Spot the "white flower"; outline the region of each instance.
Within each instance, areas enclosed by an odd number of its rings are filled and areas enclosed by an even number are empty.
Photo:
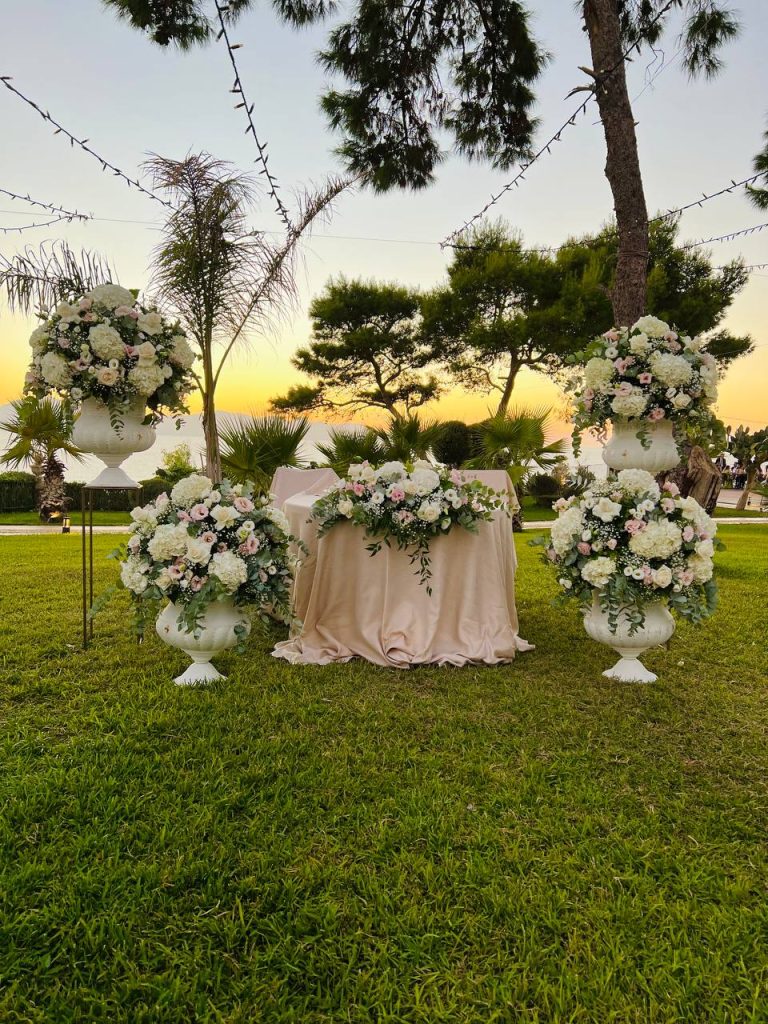
[[[52,387],[66,387],[71,381],[71,373],[67,362],[65,358],[53,352],[47,352],[41,357],[40,368],[44,380]]]
[[[629,418],[634,418],[639,417],[645,412],[647,405],[647,398],[645,394],[638,390],[628,395],[619,395],[614,398],[611,403],[611,409],[618,416]]]
[[[156,348],[151,342],[146,341],[136,347],[136,353],[141,363],[151,363],[155,361],[156,357]]]
[[[174,335],[171,340],[172,344],[168,357],[172,363],[185,369],[189,368],[193,365],[195,358],[194,352],[183,335]]]
[[[200,565],[205,565],[209,562],[211,555],[211,545],[206,543],[197,537],[190,537],[187,541],[185,556],[190,563]]]
[[[342,498],[338,503],[337,507],[340,514],[348,518],[351,518],[354,508],[354,503],[348,498]]]
[[[158,312],[152,311],[139,315],[137,322],[138,329],[148,335],[153,336],[162,332],[163,328],[163,318]]]
[[[185,524],[163,524],[158,526],[148,545],[149,554],[157,561],[167,561],[185,554],[189,535]]]
[[[712,539],[706,539],[698,542],[695,546],[695,551],[697,555],[711,558],[714,554],[714,545]]]
[[[686,393],[681,391],[674,396],[672,400],[672,405],[677,409],[681,410],[687,408],[692,402],[691,396]]]
[[[163,568],[155,579],[155,584],[163,591],[167,590],[173,582],[167,568]]]
[[[385,463],[379,467],[377,475],[381,478],[387,480],[393,480],[401,478],[406,474],[405,466],[400,461],[391,461]]]
[[[717,527],[715,522],[705,511],[693,497],[686,497],[677,499],[677,506],[684,518],[692,520],[699,533],[705,533],[710,537],[714,537],[716,533]]]
[[[638,319],[632,327],[632,330],[643,332],[650,338],[661,338],[670,331],[669,325],[663,321],[653,316],[647,315]]]
[[[161,367],[156,364],[140,362],[129,371],[128,376],[129,381],[135,388],[139,395],[150,396],[162,386],[165,381],[165,376]]]
[[[117,370],[107,366],[101,366],[96,371],[96,377],[98,382],[103,386],[112,387],[117,383],[120,378],[120,374]]]
[[[606,496],[604,496],[592,507],[592,514],[601,520],[606,523],[610,522],[618,516],[622,510],[621,504],[615,502]]]
[[[572,507],[560,513],[559,518],[552,523],[551,532],[551,540],[552,546],[558,555],[565,555],[572,544],[575,537],[581,533],[584,525],[583,512],[577,507]]]
[[[644,558],[667,558],[679,549],[682,543],[682,535],[679,527],[669,520],[664,519],[649,522],[644,529],[630,537],[629,547],[632,552]]]
[[[131,511],[130,516],[134,523],[133,529],[137,532],[144,534],[149,534],[154,530],[158,523],[156,507],[151,506],[137,507]]]
[[[413,462],[414,470],[432,470],[435,468],[432,463],[425,459],[418,459]]]
[[[423,497],[430,494],[439,487],[440,481],[439,475],[432,469],[419,468],[421,469],[415,469],[410,475],[412,491],[410,492]]]
[[[584,379],[586,386],[591,388],[596,391],[604,390],[614,377],[615,372],[615,368],[610,360],[593,357],[586,364],[584,371]]]
[[[376,470],[369,464],[364,464],[359,467],[359,471],[358,478],[363,482],[367,484],[371,484],[375,482],[377,475]]]
[[[375,506],[379,506],[385,503],[385,495],[383,491],[377,490],[371,495],[370,499],[370,503]]]
[[[611,576],[615,574],[616,570],[616,564],[614,560],[604,556],[600,556],[587,562],[581,569],[581,576],[589,585],[600,588],[606,585],[610,580]]]
[[[208,477],[197,474],[191,474],[178,482],[171,491],[171,499],[176,506],[186,509],[201,501],[211,493],[212,483]]]
[[[647,352],[650,347],[648,336],[644,333],[640,333],[631,337],[629,341],[629,346],[630,352],[636,355],[642,355]]]
[[[110,309],[114,309],[123,305],[133,307],[135,300],[131,292],[120,286],[112,284],[103,284],[97,286],[87,293],[85,297],[90,299],[94,302],[104,306]]]
[[[216,522],[218,529],[223,529],[236,523],[240,517],[240,513],[233,506],[225,505],[216,505],[210,512],[211,516]]]
[[[29,340],[29,344],[35,356],[41,355],[45,352],[49,338],[48,332],[46,326],[39,326],[31,334]]]
[[[88,339],[92,349],[98,357],[105,361],[112,359],[122,359],[125,355],[125,347],[120,334],[113,328],[105,324],[101,323],[91,327],[88,334]]]
[[[673,575],[671,568],[667,565],[662,565],[657,569],[653,570],[652,575],[653,584],[657,587],[662,589],[667,587],[672,583]]]
[[[683,346],[686,351],[697,352],[701,350],[705,343],[704,339],[700,337],[691,338],[686,336],[682,340]]]
[[[218,578],[228,593],[233,594],[240,585],[246,582],[248,574],[247,565],[245,561],[233,552],[229,551],[218,552],[212,556],[209,567],[209,575]]]
[[[652,353],[649,359],[649,364],[651,371],[658,380],[669,387],[678,388],[688,383],[692,374],[692,367],[684,357],[672,353],[656,351]]]
[[[687,561],[687,567],[693,572],[695,582],[700,583],[705,583],[711,579],[713,575],[714,567],[712,559],[698,554],[692,554]]]
[[[653,476],[645,470],[635,469],[626,469],[619,472],[617,476],[617,484],[624,491],[631,495],[638,496],[648,494],[655,501],[659,499],[660,491],[657,483]]]
[[[146,575],[151,566],[149,562],[133,556],[129,556],[121,565],[120,574],[122,582],[127,589],[138,595],[142,593],[147,589],[148,583]]]
[[[64,323],[71,323],[78,320],[80,311],[79,306],[65,302],[60,302],[55,309],[55,314],[59,316]]]
[[[441,516],[440,505],[430,502],[423,502],[419,507],[416,513],[417,518],[426,523],[433,523]]]
[[[270,506],[264,509],[265,516],[286,535],[290,534],[290,524],[284,513],[280,509]]]

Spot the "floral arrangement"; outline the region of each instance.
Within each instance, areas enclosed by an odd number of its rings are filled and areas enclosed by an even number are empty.
[[[141,634],[147,620],[157,612],[157,603],[167,598],[180,608],[179,626],[194,633],[207,607],[214,601],[231,598],[236,605],[256,605],[289,622],[294,560],[287,549],[292,540],[284,513],[268,505],[268,497],[255,498],[248,488],[225,481],[215,486],[208,477],[194,474],[180,480],[168,495],[163,493],[155,501],[131,511],[132,523],[127,547],[112,553],[121,560],[121,585],[130,592],[136,608],[137,628]]]
[[[54,393],[67,396],[76,404],[92,396],[106,404],[119,423],[119,411],[138,399],[151,409],[156,420],[166,411],[175,414],[185,412],[185,398],[195,385],[190,372],[195,355],[178,323],[171,323],[158,312],[138,304],[132,292],[115,284],[101,284],[82,297],[59,303],[55,310],[31,335],[32,361],[25,379],[25,391],[38,397]]]
[[[544,558],[557,568],[564,599],[575,598],[587,607],[597,591],[602,609],[608,615],[611,631],[615,632],[619,614],[626,612],[632,633],[644,624],[643,606],[661,600],[687,620],[698,623],[714,611],[717,590],[713,579],[716,524],[693,498],[682,498],[676,485],[668,481],[661,491],[653,476],[642,469],[627,469],[587,490],[579,497],[558,500],[554,506],[560,514],[553,523]]]
[[[319,537],[339,522],[351,522],[362,527],[373,540],[367,549],[375,555],[385,543],[388,547],[394,542],[400,550],[411,550],[411,563],[418,560],[420,581],[431,594],[430,577],[429,541],[457,525],[476,533],[478,522],[491,520],[496,509],[507,509],[507,498],[477,481],[466,481],[458,470],[421,460],[412,463],[392,461],[375,468],[367,462],[351,466],[347,477],[314,504],[311,516],[319,523]]]
[[[598,434],[605,434],[607,422],[620,418],[636,423],[640,440],[645,445],[649,425],[667,419],[673,421],[685,417],[710,417],[709,408],[717,397],[718,370],[714,357],[704,350],[705,342],[700,338],[681,336],[663,321],[652,316],[643,316],[630,328],[613,328],[594,340],[578,358],[586,360],[576,396],[573,442],[574,454],[579,453],[582,431],[596,427]]]

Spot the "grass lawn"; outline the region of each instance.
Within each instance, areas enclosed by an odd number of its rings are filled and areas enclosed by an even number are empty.
[[[752,509],[747,509],[739,510],[725,506],[718,506],[714,514],[714,518],[726,518],[730,517],[735,518],[765,518],[768,514],[768,510]]]
[[[54,532],[61,532],[61,521],[49,524],[42,523],[37,512],[30,512],[0,512],[0,525],[47,526]],[[100,511],[93,511],[93,525],[123,525],[130,523],[130,516],[128,512]],[[72,525],[80,525],[82,516],[81,509],[70,511]],[[86,524],[89,516],[86,512]]]
[[[557,518],[558,514],[552,507],[552,503],[539,504],[533,496],[524,495],[521,500],[524,521],[532,522],[543,521],[551,521]]]
[[[703,631],[680,625],[669,649],[644,659],[662,678],[653,687],[613,684],[599,675],[614,655],[586,638],[575,609],[552,609],[553,581],[524,538],[518,538],[520,631],[538,650],[496,669],[387,671],[358,663],[320,668],[287,666],[267,654],[280,631],[252,638],[246,656],[224,655],[217,663],[231,678],[202,691],[176,688],[171,681],[187,660],[152,637],[140,648],[128,637],[121,598],[97,621],[94,647],[79,650],[79,549],[77,537],[3,538],[0,613],[0,1019],[6,1024],[172,1024],[492,1024],[673,1024],[759,1024],[768,1020],[768,717],[765,612],[768,527],[722,527],[728,550],[718,556],[722,607]],[[102,563],[99,586],[114,577],[114,563]],[[106,554],[115,538],[96,537],[96,552]]]

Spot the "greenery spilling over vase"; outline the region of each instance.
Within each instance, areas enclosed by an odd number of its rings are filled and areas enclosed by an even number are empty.
[[[643,316],[630,328],[612,328],[593,340],[584,352],[577,353],[573,360],[584,363],[583,373],[576,384],[573,444],[574,455],[580,451],[582,433],[590,428],[604,440],[609,422],[627,421],[634,426],[641,443],[647,445],[650,426],[666,420],[674,422],[686,418],[705,420],[711,417],[710,408],[717,398],[718,369],[715,357],[705,350],[705,340],[681,335],[662,320],[652,316]]]
[[[367,546],[372,555],[379,552],[382,546],[396,544],[398,549],[410,551],[412,564],[418,560],[420,581],[431,594],[430,542],[433,538],[448,533],[455,525],[476,533],[479,521],[490,521],[498,510],[508,511],[508,495],[499,493],[476,480],[466,480],[460,471],[423,460],[412,462],[390,461],[376,467],[367,462],[350,466],[348,475],[313,505],[312,516],[319,524],[319,535],[322,536],[338,523],[349,522],[362,527],[373,542]]]
[[[153,502],[133,510],[128,546],[113,553],[121,560],[121,583],[131,594],[135,606],[137,630],[142,634],[148,620],[156,615],[161,602],[170,601],[179,609],[178,625],[190,633],[196,633],[208,608],[216,601],[232,601],[237,608],[248,605],[290,622],[290,596],[295,558],[289,552],[290,537],[287,520],[280,511],[270,506],[268,497],[256,498],[247,485],[232,485],[227,479],[216,485],[206,476],[193,474],[177,482],[169,495],[163,493]]]
[[[50,394],[65,396],[77,405],[90,398],[97,399],[109,408],[111,420],[119,431],[121,413],[138,402],[149,408],[152,421],[157,421],[166,413],[176,415],[186,412],[185,398],[195,385],[191,370],[195,355],[178,323],[167,319],[158,312],[139,304],[133,292],[114,284],[100,284],[81,297],[61,302],[31,335],[32,360],[25,379],[25,392],[40,398]]]
[[[644,607],[664,600],[671,610],[695,624],[700,622],[714,611],[717,590],[713,578],[713,559],[716,543],[716,524],[693,498],[681,497],[676,484],[669,482],[661,491],[653,476],[642,470],[628,468],[613,478],[594,485],[580,496],[555,502],[559,515],[552,525],[549,541],[539,541],[546,546],[545,557],[557,570],[562,599],[577,599],[587,611],[597,593],[601,610],[607,613],[611,630],[615,633],[620,616],[630,623],[630,633],[644,626]]]

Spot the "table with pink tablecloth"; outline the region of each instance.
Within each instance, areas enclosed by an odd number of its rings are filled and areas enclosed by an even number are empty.
[[[515,599],[516,556],[510,517],[498,512],[491,522],[480,522],[477,534],[455,526],[448,534],[434,538],[430,546],[432,595],[419,583],[418,563],[411,564],[409,552],[383,546],[377,554],[370,555],[364,529],[349,523],[336,524],[323,538],[317,538],[317,526],[309,519],[316,496],[305,492],[287,499],[283,508],[294,535],[300,538],[309,550],[298,570],[294,593],[294,612],[303,625],[290,639],[275,646],[274,655],[296,664],[325,664],[359,657],[381,666],[403,668],[426,663],[460,666],[470,663],[497,664],[512,661],[517,653],[532,649],[519,635]],[[510,503],[517,503],[510,486]]]

